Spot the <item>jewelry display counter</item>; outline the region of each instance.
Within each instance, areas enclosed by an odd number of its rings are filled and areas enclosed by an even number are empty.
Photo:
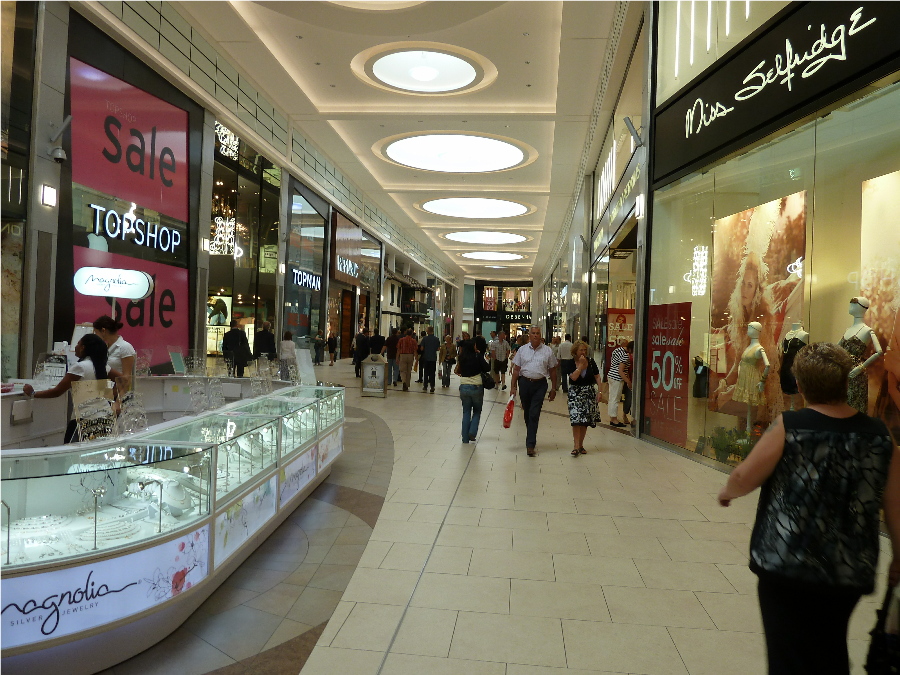
[[[2,499],[2,668],[5,673],[52,672],[65,662],[67,674],[91,673],[108,668],[150,647],[177,628],[219,586],[330,473],[330,464],[341,450],[343,423],[343,389],[305,386],[289,388],[196,417],[182,417],[128,437],[35,450],[2,448]]]

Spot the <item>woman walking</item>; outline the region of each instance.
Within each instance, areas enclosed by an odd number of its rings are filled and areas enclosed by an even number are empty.
[[[483,403],[484,389],[482,383],[481,373],[486,370],[487,365],[482,353],[478,352],[475,346],[475,341],[465,340],[459,344],[457,365],[454,372],[460,376],[460,397],[463,411],[462,422],[462,443],[466,444],[476,440]]]
[[[442,388],[449,388],[450,384],[450,378],[451,368],[455,365],[457,356],[457,347],[453,344],[451,335],[447,334],[444,338],[444,343],[441,347],[439,353],[439,362],[442,368]]]
[[[575,457],[586,453],[584,446],[584,440],[588,426],[595,428],[600,414],[597,407],[601,397],[600,390],[600,371],[594,360],[588,357],[589,346],[586,342],[579,340],[574,343],[572,348],[574,371],[569,374],[568,393],[568,410],[573,433],[574,445],[571,455]]]
[[[330,330],[327,340],[327,347],[330,357],[330,361],[329,366],[334,366],[337,348],[337,339],[334,332]]]
[[[743,462],[732,473],[717,498],[722,507],[762,486],[750,546],[750,568],[758,577],[758,595],[767,647],[769,675],[825,674],[848,675],[847,631],[849,618],[861,595],[873,592],[879,547],[879,511],[882,507],[894,555],[888,572],[891,586],[900,581],[900,455],[885,424],[852,408],[847,402],[848,375],[854,364],[848,354],[835,344],[817,343],[801,348],[791,369],[808,407],[780,414]]]

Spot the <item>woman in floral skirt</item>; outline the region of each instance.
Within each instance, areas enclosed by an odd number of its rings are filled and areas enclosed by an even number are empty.
[[[583,445],[588,425],[594,428],[599,420],[598,404],[600,400],[600,371],[594,360],[588,357],[589,345],[581,339],[574,343],[572,350],[575,370],[569,375],[568,409],[573,433],[574,447],[571,453],[573,458],[586,453]]]

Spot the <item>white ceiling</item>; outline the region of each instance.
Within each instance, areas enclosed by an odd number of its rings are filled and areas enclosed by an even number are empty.
[[[546,266],[570,204],[587,135],[615,7],[614,2],[263,2],[180,2],[176,6],[251,78],[265,95],[400,227],[461,275],[495,279],[532,277]],[[420,96],[390,91],[367,84],[353,73],[350,62],[359,54],[390,42],[435,42],[474,52],[497,68],[497,77],[489,86],[461,94]],[[384,138],[417,131],[470,132],[510,138],[537,150],[536,160],[522,167],[488,174],[446,174],[406,168],[385,160],[372,149]],[[531,213],[515,218],[484,220],[455,219],[426,213],[415,206],[430,199],[446,197],[491,197],[523,202],[534,208]],[[493,247],[462,244],[439,237],[443,233],[460,230],[497,230],[526,235],[524,243]],[[500,264],[462,259],[460,252],[491,249],[522,254],[524,259]],[[492,263],[507,266],[501,270],[486,268]]]

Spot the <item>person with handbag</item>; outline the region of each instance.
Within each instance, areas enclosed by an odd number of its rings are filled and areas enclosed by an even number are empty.
[[[245,368],[252,358],[249,342],[246,334],[240,326],[237,320],[230,321],[230,330],[224,334],[222,342],[222,352],[226,360],[230,357],[232,360],[234,371],[228,376],[243,377]]]
[[[574,448],[571,453],[574,458],[586,453],[584,446],[584,440],[588,426],[595,428],[599,419],[598,405],[601,398],[600,386],[601,380],[600,371],[594,359],[588,357],[589,345],[585,341],[577,340],[572,346],[571,352],[573,356],[573,370],[568,376],[568,410],[574,438]]]
[[[439,362],[442,366],[442,388],[449,388],[450,384],[450,380],[451,368],[456,364],[457,348],[453,343],[452,338],[449,334],[444,336],[444,344],[441,346],[439,354]]]
[[[548,379],[552,380],[552,387],[549,392],[549,402],[555,400],[558,383],[558,362],[550,347],[542,343],[541,329],[533,325],[529,330],[529,342],[518,349],[512,360],[513,367],[510,394],[515,397],[521,383],[520,399],[524,410],[527,430],[526,437],[526,452],[529,457],[536,457],[536,438],[543,402],[548,390]]]
[[[484,358],[484,352],[478,350],[475,340],[464,340],[459,345],[457,365],[454,372],[460,377],[460,397],[463,411],[462,420],[462,443],[467,444],[471,441],[477,440],[477,435],[483,404],[484,390],[483,381],[483,374],[488,373],[489,378],[489,365]]]
[[[836,344],[818,343],[805,346],[795,356],[792,372],[808,407],[780,414],[746,458],[735,468],[717,498],[723,507],[761,486],[756,519],[750,541],[750,568],[758,577],[758,594],[768,655],[769,675],[825,674],[849,675],[847,640],[848,621],[861,596],[874,591],[879,545],[881,508],[894,552],[889,569],[889,584],[897,585],[900,574],[900,453],[884,422],[853,409],[847,402],[849,372],[855,366],[849,354]]]

